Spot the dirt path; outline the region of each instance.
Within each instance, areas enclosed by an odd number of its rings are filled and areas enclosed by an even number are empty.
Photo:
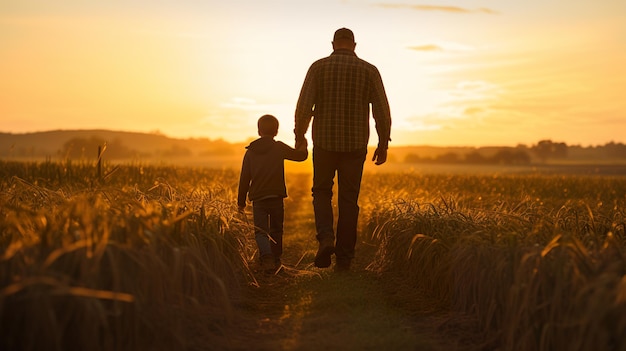
[[[240,333],[232,342],[232,349],[251,350],[459,350],[459,338],[444,335],[441,327],[445,312],[434,308],[435,304],[421,295],[414,289],[404,286],[400,280],[370,272],[366,268],[374,256],[375,248],[361,240],[357,249],[357,257],[350,272],[336,273],[331,269],[320,269],[313,267],[312,262],[317,247],[313,236],[315,232],[308,191],[311,187],[301,186],[290,191],[290,199],[285,203],[286,209],[283,267],[276,275],[257,274],[258,286],[250,286],[237,308],[242,314]]]

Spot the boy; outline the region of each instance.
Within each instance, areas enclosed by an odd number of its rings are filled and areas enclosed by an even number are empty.
[[[284,212],[283,199],[287,196],[284,172],[284,160],[303,161],[308,157],[307,144],[300,145],[297,150],[279,141],[274,140],[280,123],[273,115],[264,115],[258,119],[258,133],[260,137],[247,146],[242,165],[238,190],[238,210],[242,213],[246,206],[246,196],[252,201],[255,232],[255,238],[259,251],[262,269],[267,273],[273,273],[281,266],[282,244]]]

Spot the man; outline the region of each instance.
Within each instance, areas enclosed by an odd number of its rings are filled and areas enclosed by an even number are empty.
[[[369,137],[369,119],[370,103],[379,141],[372,159],[377,166],[386,162],[391,123],[390,109],[380,74],[375,66],[357,57],[353,32],[346,28],[340,28],[334,33],[332,54],[313,63],[307,73],[299,97],[295,113],[295,128],[296,148],[302,143],[306,143],[305,135],[312,117],[313,163],[314,171],[312,193],[316,227],[319,248],[315,258],[315,267],[326,268],[330,266],[332,253],[336,256],[335,269],[339,271],[349,270],[355,251],[359,210],[358,199]],[[338,217],[336,235],[333,226],[332,190],[336,172],[338,181]]]

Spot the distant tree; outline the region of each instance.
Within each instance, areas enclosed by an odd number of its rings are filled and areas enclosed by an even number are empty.
[[[170,149],[162,151],[162,156],[167,157],[187,157],[192,155],[192,154],[191,150],[185,147],[183,147],[177,144],[173,144]]]
[[[471,164],[484,164],[488,162],[487,158],[478,152],[474,151],[465,155],[465,162]]]
[[[438,163],[458,163],[460,158],[459,159],[459,155],[455,153],[450,152],[437,156],[434,160]]]
[[[611,143],[607,143],[604,147],[604,152],[607,157],[614,158],[626,158],[626,145],[619,143],[609,142]]]
[[[217,144],[219,145],[214,145],[213,147],[206,149],[200,152],[199,153],[200,156],[231,156],[235,154],[235,150],[233,149],[232,145],[223,145]]]
[[[550,140],[541,140],[543,141],[539,141],[537,145],[533,147],[532,148],[533,153],[540,159],[544,162],[550,157],[552,145],[552,141]]]
[[[526,165],[531,163],[531,158],[528,152],[524,150],[519,149],[515,151],[514,152],[514,157],[513,155],[514,164],[522,165]]]
[[[561,159],[567,158],[568,154],[568,148],[566,144],[562,142],[560,143],[554,143],[553,146],[552,153],[552,157],[556,158]]]
[[[423,159],[418,155],[411,153],[410,153],[405,156],[404,161],[406,163],[419,163],[423,161]]]
[[[524,165],[530,163],[530,156],[524,150],[519,150],[501,149],[491,158],[492,162],[497,164],[512,165]]]
[[[498,151],[497,150],[496,154],[491,157],[491,159],[492,163],[497,164],[510,164],[511,162],[512,157],[512,153],[510,150],[506,149],[502,149]]]
[[[99,146],[104,151],[103,155],[107,158],[116,159],[129,157],[133,155],[133,152],[125,146],[117,139],[110,143],[100,137],[92,136],[89,138],[81,138],[79,137],[73,138],[64,143],[61,152],[64,157],[75,159],[82,158],[93,159],[97,159]]]
[[[539,158],[544,162],[550,158],[566,158],[568,153],[568,146],[564,143],[555,143],[550,140],[540,140],[537,145],[531,148],[532,152]]]

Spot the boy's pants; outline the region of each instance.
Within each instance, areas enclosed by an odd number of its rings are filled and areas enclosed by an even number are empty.
[[[282,197],[274,197],[265,199],[259,200],[253,202],[253,219],[255,227],[255,239],[260,253],[260,257],[272,255],[278,260],[282,254],[283,220],[284,222],[284,206]]]

